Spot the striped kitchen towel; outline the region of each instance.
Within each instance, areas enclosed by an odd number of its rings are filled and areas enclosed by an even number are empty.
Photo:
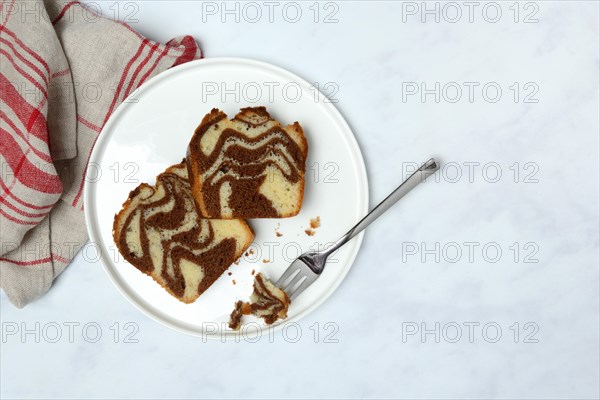
[[[103,17],[97,2],[85,7],[77,1],[63,2],[48,0],[2,0],[0,14],[0,164],[0,285],[12,303],[20,308],[45,293],[87,240],[83,211],[82,193],[90,153],[102,128],[115,108],[132,92],[150,78],[173,66],[202,57],[200,49],[192,37],[182,36],[162,45],[143,37],[127,24]]]

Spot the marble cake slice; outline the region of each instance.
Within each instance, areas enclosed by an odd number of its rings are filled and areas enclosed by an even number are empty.
[[[237,301],[230,316],[229,327],[234,330],[240,330],[242,316],[251,314],[264,319],[265,323],[269,325],[274,323],[279,319],[287,318],[288,309],[291,302],[286,292],[276,286],[261,273],[257,273],[253,286],[254,290],[250,297],[250,302]]]
[[[303,200],[305,173],[308,145],[302,128],[298,122],[284,126],[272,118],[264,107],[242,108],[233,119],[229,120],[224,112],[214,109],[204,117],[191,139],[188,149],[187,163],[192,191],[199,213],[206,218],[272,218],[293,216],[299,213]]]
[[[154,187],[144,183],[131,192],[121,211],[114,217],[113,234],[116,245],[125,259],[142,272],[150,276],[176,298],[185,303],[190,303],[197,299],[233,262],[237,260],[254,239],[253,232],[244,220],[210,220],[202,218],[198,215],[191,193],[186,164],[182,162],[169,168],[158,176]]]

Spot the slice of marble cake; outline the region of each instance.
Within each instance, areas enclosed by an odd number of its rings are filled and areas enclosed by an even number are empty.
[[[131,192],[121,211],[115,217],[113,227],[113,236],[118,249],[125,259],[142,272],[150,276],[176,298],[185,303],[190,303],[197,299],[233,262],[237,260],[254,239],[253,232],[244,220],[210,220],[201,218],[198,214],[191,194],[186,164],[183,162],[170,167],[158,176],[154,187],[144,183]]]
[[[242,108],[233,119],[229,120],[224,112],[214,109],[204,117],[192,138],[188,148],[187,162],[192,191],[199,213],[205,218],[266,218],[289,217],[298,214],[302,204],[304,192],[305,168],[308,150],[307,142],[302,128],[298,122],[284,127],[270,116],[265,107]]]

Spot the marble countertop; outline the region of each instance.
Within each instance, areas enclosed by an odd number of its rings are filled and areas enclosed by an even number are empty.
[[[367,231],[359,256],[343,284],[327,302],[291,328],[250,342],[205,341],[173,331],[143,316],[119,294],[99,265],[80,254],[44,298],[19,311],[1,294],[1,331],[0,398],[593,398],[599,397],[599,6],[597,2],[455,2],[270,2],[236,3],[179,1],[97,2],[105,15],[116,15],[152,39],[163,41],[184,33],[197,37],[206,57],[225,56],[248,57],[275,63],[325,87],[352,127],[363,152],[369,176],[371,207],[395,188],[415,164],[435,154],[443,163],[437,181],[409,196]]]

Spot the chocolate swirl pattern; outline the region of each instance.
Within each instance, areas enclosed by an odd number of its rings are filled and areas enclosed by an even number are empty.
[[[290,217],[299,213],[303,199],[305,168],[308,146],[301,126],[296,122],[285,127],[271,117],[264,107],[243,108],[233,119],[228,120],[227,115],[218,109],[214,109],[203,118],[189,144],[187,161],[193,195],[201,215],[207,218],[259,218]]]
[[[176,298],[186,303],[193,302],[243,253],[253,240],[254,234],[244,220],[209,220],[201,218],[196,211],[188,179],[187,165],[183,162],[169,168],[157,177],[155,187],[143,183],[131,192],[121,211],[115,216],[113,231],[114,240],[122,256],[139,270],[150,276]]]

